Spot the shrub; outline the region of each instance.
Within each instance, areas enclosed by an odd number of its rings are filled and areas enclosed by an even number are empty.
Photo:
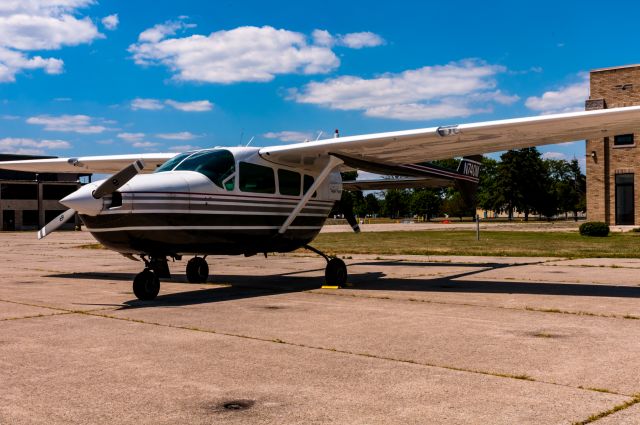
[[[586,222],[580,225],[579,230],[580,234],[584,236],[589,236],[604,237],[608,236],[610,230],[608,225],[603,222]]]

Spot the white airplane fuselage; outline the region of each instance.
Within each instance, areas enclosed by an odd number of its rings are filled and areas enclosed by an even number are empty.
[[[175,163],[153,173],[135,176],[113,194],[96,199],[91,194],[103,181],[87,184],[61,201],[64,205],[77,211],[88,231],[106,247],[125,254],[144,255],[159,257],[189,254],[241,254],[250,255],[269,252],[288,252],[304,246],[316,237],[335,203],[341,197],[342,185],[339,172],[333,171],[316,189],[314,194],[285,231],[281,228],[321,170],[318,165],[294,167],[275,164],[262,158],[256,148],[220,148],[193,152],[176,159]],[[198,155],[202,159],[201,170],[196,167]],[[232,154],[232,167],[225,175],[220,170],[230,167],[231,159]],[[212,165],[207,169],[207,157],[212,157]]]

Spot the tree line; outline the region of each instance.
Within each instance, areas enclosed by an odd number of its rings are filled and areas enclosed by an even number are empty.
[[[549,218],[563,214],[577,219],[578,213],[586,211],[586,177],[581,171],[577,160],[543,159],[536,147],[509,151],[501,155],[500,160],[483,157],[475,206],[466,204],[460,191],[455,187],[442,188],[394,189],[364,195],[361,191],[351,192],[343,191],[342,206],[352,207],[355,214],[360,217],[375,216],[398,218],[419,216],[429,220],[435,217],[447,216],[460,218],[474,216],[476,211],[476,206],[485,210],[506,214],[510,220],[518,212],[524,215],[524,220],[528,220],[530,215],[538,215]],[[452,159],[433,162],[437,165],[456,170],[459,160]]]

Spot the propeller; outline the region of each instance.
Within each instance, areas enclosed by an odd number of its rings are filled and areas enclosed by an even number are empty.
[[[360,231],[359,225],[354,213],[353,208],[353,202],[349,200],[345,200],[344,198],[337,202],[339,211],[341,212],[355,233],[359,233]]]
[[[73,217],[77,210],[82,214],[87,214],[91,215],[98,214],[102,207],[102,202],[98,200],[105,196],[113,193],[123,186],[144,168],[144,164],[141,160],[137,160],[124,168],[107,179],[98,186],[94,191],[89,194],[90,186],[85,186],[64,198],[59,202],[71,208],[59,215],[48,223],[38,231],[38,239],[41,239],[59,228]]]
[[[48,223],[42,228],[38,232],[37,237],[39,240],[45,237],[49,234],[56,230],[68,221],[75,215],[76,211],[73,209],[68,209],[59,215]]]
[[[137,160],[121,170],[104,181],[92,194],[95,199],[99,199],[116,191],[141,171],[144,167],[144,163],[140,160]]]

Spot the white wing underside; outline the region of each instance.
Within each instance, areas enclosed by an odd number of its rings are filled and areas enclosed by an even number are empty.
[[[79,174],[86,173],[112,174],[121,170],[135,161],[140,160],[144,161],[145,167],[142,171],[144,173],[150,173],[167,160],[176,155],[176,153],[149,153],[145,154],[137,154],[81,157],[12,161],[0,162],[0,169],[45,173],[75,173]]]
[[[476,123],[354,136],[262,148],[258,151],[262,157],[273,162],[296,167],[315,168],[325,163],[329,154],[335,154],[375,163],[392,164],[407,164],[542,145],[608,137],[621,134],[640,133],[640,106],[587,111]],[[0,162],[0,168],[20,171],[82,173],[115,173],[138,159],[145,162],[144,172],[151,172],[177,153],[159,153],[84,157]]]
[[[274,162],[296,166],[313,166],[318,159],[330,153],[342,155],[373,162],[392,164],[406,164],[514,149],[588,139],[594,139],[616,135],[640,132],[640,106],[588,111],[449,126],[355,136],[262,148],[259,152],[264,158]]]

